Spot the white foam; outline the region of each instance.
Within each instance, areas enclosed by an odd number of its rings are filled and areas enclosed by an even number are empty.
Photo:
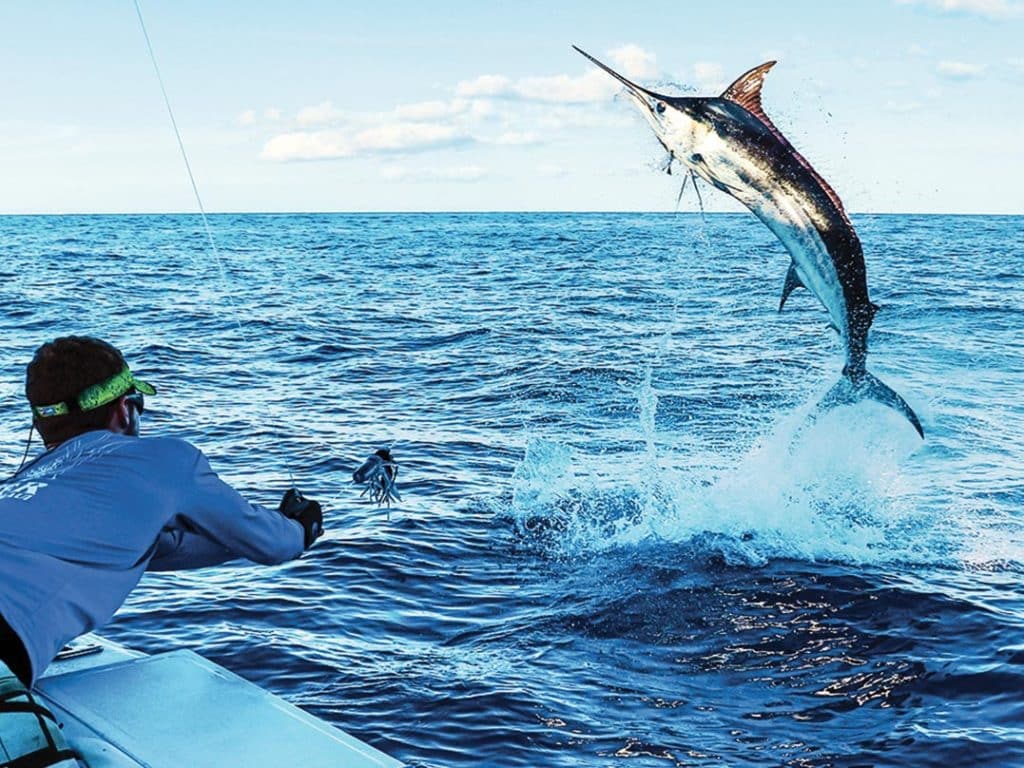
[[[691,543],[733,562],[759,564],[778,558],[864,563],[896,562],[945,563],[960,547],[960,530],[919,503],[926,474],[912,472],[913,458],[921,443],[898,414],[870,402],[836,409],[809,423],[810,404],[779,420],[752,448],[734,456],[676,456],[670,449],[657,456],[653,432],[657,400],[647,377],[638,392],[642,448],[629,452],[587,454],[560,441],[533,438],[528,443],[524,458],[514,474],[512,514],[523,530],[543,531],[542,546],[555,556],[574,556],[654,542]]]

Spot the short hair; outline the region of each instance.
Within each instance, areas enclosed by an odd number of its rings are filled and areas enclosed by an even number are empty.
[[[116,404],[111,403],[86,411],[77,410],[77,397],[87,387],[103,382],[120,372],[127,365],[120,351],[110,344],[97,338],[85,336],[65,336],[44,344],[38,348],[26,369],[25,394],[31,406],[43,406],[66,402],[74,405],[71,413],[45,417],[34,415],[34,424],[45,443],[60,443],[86,432],[105,429],[109,423],[111,410]]]

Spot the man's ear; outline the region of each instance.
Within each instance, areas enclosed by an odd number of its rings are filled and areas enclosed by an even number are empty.
[[[128,428],[130,424],[130,414],[128,411],[128,405],[123,396],[113,403],[110,412],[110,416],[107,426],[108,430],[115,433],[124,433]]]

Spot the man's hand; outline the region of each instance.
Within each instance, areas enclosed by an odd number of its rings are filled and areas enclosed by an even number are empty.
[[[322,511],[319,503],[313,500],[305,498],[297,489],[292,488],[286,491],[279,507],[279,511],[288,518],[296,520],[303,526],[305,533],[304,546],[307,550],[324,532]]]

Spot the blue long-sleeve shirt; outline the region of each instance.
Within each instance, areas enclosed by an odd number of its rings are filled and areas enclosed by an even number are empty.
[[[0,613],[24,644],[31,666],[32,681],[41,674],[66,642],[107,622],[139,581],[145,570],[168,570],[201,567],[240,557],[264,564],[275,564],[298,557],[303,551],[303,526],[272,509],[249,503],[215,475],[201,451],[185,441],[169,438],[139,438],[95,430],[66,442],[41,457],[0,488]]]

